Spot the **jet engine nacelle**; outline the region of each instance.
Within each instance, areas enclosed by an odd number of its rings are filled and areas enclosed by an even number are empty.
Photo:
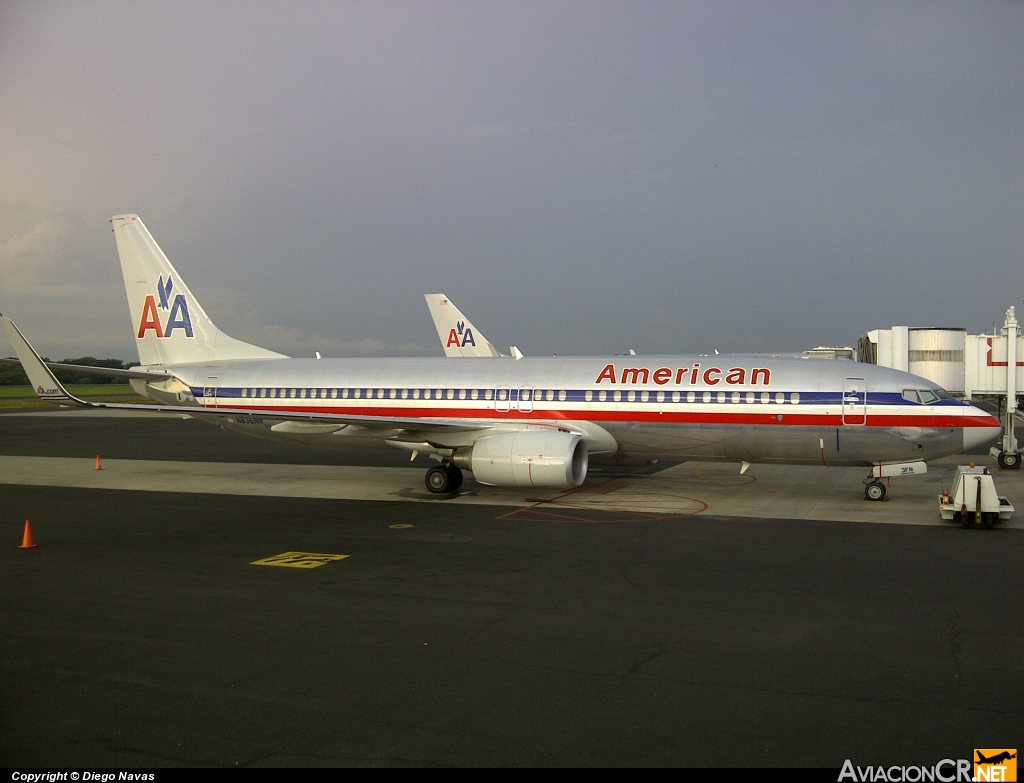
[[[478,482],[494,486],[571,488],[579,486],[585,480],[588,466],[588,449],[580,435],[571,433],[530,430],[484,437],[477,440],[466,455],[456,455],[456,464],[471,471]]]

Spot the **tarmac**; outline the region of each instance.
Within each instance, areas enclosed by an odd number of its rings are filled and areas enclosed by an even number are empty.
[[[101,416],[64,412],[0,415],[0,525],[10,545],[0,548],[0,765],[44,767],[373,765],[810,766],[933,764],[944,758],[970,758],[974,747],[1016,747],[1022,730],[1024,595],[1021,572],[1024,474],[993,469],[997,487],[1019,510],[1020,518],[991,530],[965,531],[939,520],[936,497],[958,461],[994,462],[986,456],[946,460],[924,476],[892,481],[886,504],[863,501],[862,469],[796,468],[693,463],[593,473],[580,491],[496,490],[467,481],[458,495],[437,499],[422,487],[427,461],[392,452],[337,452],[251,439],[193,420],[151,415]],[[31,519],[37,549],[18,550],[25,519]]]

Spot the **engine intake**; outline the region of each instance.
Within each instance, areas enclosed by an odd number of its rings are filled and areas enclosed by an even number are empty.
[[[455,464],[469,470],[480,483],[497,486],[570,488],[579,486],[585,480],[588,467],[588,452],[586,444],[579,434],[530,430],[484,437],[476,441],[468,453],[456,455]]]

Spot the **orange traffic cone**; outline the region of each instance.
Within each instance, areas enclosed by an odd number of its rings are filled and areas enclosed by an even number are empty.
[[[33,541],[30,524],[29,520],[26,520],[25,525],[22,545],[18,548],[26,549],[37,547],[36,546]]]
[[[100,455],[97,455],[96,458],[94,470],[97,471],[103,470],[103,469],[101,465]]]

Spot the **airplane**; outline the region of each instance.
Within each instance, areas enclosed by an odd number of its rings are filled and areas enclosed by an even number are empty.
[[[871,467],[864,494],[873,501],[885,498],[881,475],[924,473],[922,463],[983,445],[1000,435],[999,420],[922,378],[889,368],[837,361],[756,356],[659,356],[527,357],[514,361],[454,361],[448,358],[296,359],[228,337],[216,327],[137,215],[124,213],[112,219],[141,366],[109,373],[127,376],[133,388],[161,405],[147,406],[85,402],[66,391],[9,317],[0,316],[4,328],[39,398],[60,404],[101,409],[138,409],[187,414],[248,435],[320,446],[400,449],[438,461],[424,475],[428,491],[439,494],[457,492],[468,469],[479,484],[570,489],[584,483],[590,462],[639,465],[656,460],[697,460],[754,463]]]
[[[997,764],[1017,757],[1017,753],[1011,753],[1007,751],[1003,751],[990,758],[985,757],[980,751],[976,750],[976,753],[978,757],[976,763],[981,764]]]

